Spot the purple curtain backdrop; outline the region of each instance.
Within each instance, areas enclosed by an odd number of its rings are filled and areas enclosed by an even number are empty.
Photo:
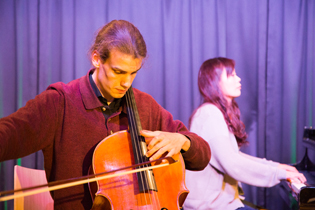
[[[197,73],[203,61],[213,57],[222,56],[234,59],[236,63],[236,70],[242,81],[242,95],[237,99],[249,136],[250,145],[242,150],[252,155],[284,163],[295,163],[302,159],[305,149],[302,144],[303,126],[313,126],[315,117],[313,107],[315,103],[315,58],[315,1],[265,0],[254,1],[250,0],[151,0],[114,0],[70,0],[66,1],[56,0],[0,0],[0,118],[9,115],[47,88],[49,84],[59,81],[67,83],[86,74],[91,67],[88,54],[88,50],[98,29],[113,19],[125,19],[135,24],[142,33],[147,44],[149,56],[134,82],[134,87],[150,94],[165,108],[173,114],[174,118],[183,121],[188,127],[188,120],[191,113],[201,103],[197,85]],[[21,159],[0,162],[0,191],[13,189],[13,165],[18,164],[32,168],[43,169],[43,157],[41,151]],[[244,186],[247,200],[271,209],[284,209],[283,203],[279,201],[278,187],[268,189]],[[0,209],[13,209],[13,201],[0,203]],[[314,161],[315,153],[310,150],[310,156]]]

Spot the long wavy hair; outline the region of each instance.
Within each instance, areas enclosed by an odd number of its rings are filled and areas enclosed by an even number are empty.
[[[205,103],[209,103],[213,104],[220,109],[224,116],[225,121],[228,126],[229,130],[235,135],[238,145],[241,146],[248,143],[247,138],[247,134],[245,130],[245,126],[240,117],[240,111],[238,105],[234,99],[231,100],[233,101],[229,104],[225,98],[220,88],[219,84],[222,73],[225,68],[228,77],[231,75],[235,67],[235,62],[231,59],[220,57],[211,59],[207,60],[201,65],[198,76],[198,84],[199,90],[203,100],[202,104]],[[198,108],[197,108],[190,117],[189,125],[195,113]]]

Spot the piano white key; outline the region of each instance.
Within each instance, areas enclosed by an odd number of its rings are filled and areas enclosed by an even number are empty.
[[[299,194],[302,187],[306,187],[306,185],[302,183],[291,183],[291,187],[294,192],[298,194]]]

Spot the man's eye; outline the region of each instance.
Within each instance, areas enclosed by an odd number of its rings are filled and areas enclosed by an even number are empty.
[[[117,74],[122,74],[122,72],[120,71],[115,70],[113,71]]]

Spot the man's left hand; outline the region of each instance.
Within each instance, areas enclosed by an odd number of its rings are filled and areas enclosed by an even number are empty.
[[[141,135],[145,137],[148,151],[147,151],[146,155],[148,158],[149,156],[151,161],[154,160],[161,158],[164,153],[167,153],[166,157],[170,157],[176,154],[180,153],[181,150],[187,151],[190,147],[190,140],[185,136],[179,133],[175,133],[159,131],[155,131],[141,130]]]

